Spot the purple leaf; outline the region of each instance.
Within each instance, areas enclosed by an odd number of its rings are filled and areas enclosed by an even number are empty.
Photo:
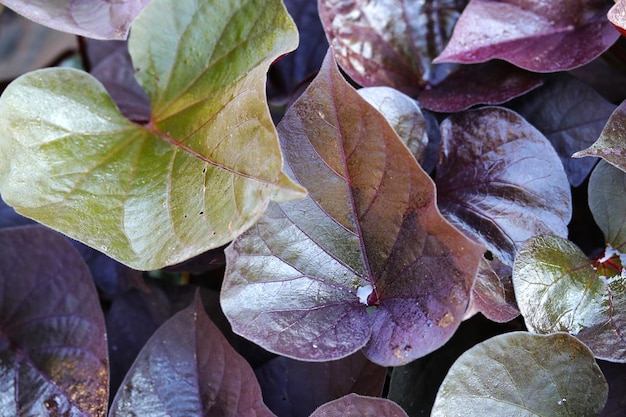
[[[565,71],[585,64],[593,60],[609,48],[618,39],[619,34],[606,19],[608,7],[604,0],[593,0],[582,2],[575,0],[540,0],[536,1],[524,0],[471,0],[456,24],[450,42],[433,63],[453,62],[469,64],[483,62],[493,59],[502,59],[527,70],[537,72],[548,72]]]
[[[320,363],[298,361],[284,357],[277,357],[256,370],[266,404],[280,417],[306,417],[318,407],[327,402],[351,393],[376,397],[381,395],[387,372],[386,368],[374,364],[367,360],[362,353],[358,352],[350,356],[339,360]]]
[[[523,242],[534,235],[549,233],[567,237],[567,227],[572,211],[570,187],[558,156],[548,140],[536,129],[513,111],[497,107],[487,107],[453,115],[441,123],[442,139],[436,177],[439,206],[446,218],[479,241],[484,242],[495,260],[511,267],[516,251]],[[505,270],[495,265],[488,268],[482,267],[477,279],[484,281],[477,285],[474,300],[488,299],[493,301],[481,305],[480,310],[495,319],[501,310],[513,313],[515,308],[510,296],[510,283]],[[497,281],[491,272],[504,273]],[[491,303],[495,311],[482,310]]]
[[[429,89],[424,90],[419,96],[419,101],[422,107],[436,112],[456,112],[465,110],[477,104],[500,104],[508,101],[540,86],[543,82],[538,74],[522,70],[508,63],[501,61],[492,61],[483,64],[459,66],[455,71],[440,83]]]
[[[3,285],[0,290],[0,363],[2,363],[0,400],[3,415],[105,416],[108,393],[108,364],[105,327],[97,293],[86,266],[77,252],[63,236],[43,227],[35,225],[0,230],[0,281]]]
[[[519,315],[519,310],[516,303],[513,285],[511,277],[512,271],[511,266],[505,264],[496,257],[491,260],[483,259],[480,264],[479,269],[472,292],[472,297],[466,314],[466,318],[470,317],[478,312],[480,312],[492,321],[503,323],[508,322]]]
[[[608,397],[607,403],[599,417],[623,417],[626,406],[626,364],[622,363],[615,363],[603,361],[597,361],[610,387]]]
[[[89,58],[91,69],[91,74],[101,82],[109,93],[124,116],[138,123],[146,123],[150,118],[150,105],[148,95],[139,84],[135,77],[135,73],[126,42],[116,41],[100,41],[87,39],[85,43],[85,47]]]
[[[49,65],[65,53],[73,52],[77,49],[76,37],[68,34],[55,31],[32,22],[8,10],[4,10],[0,15],[0,80],[11,80],[26,72]]]
[[[274,416],[262,402],[260,388],[248,363],[232,349],[204,311],[199,295],[196,293],[195,301],[187,308],[170,319],[155,333],[142,350],[127,375],[111,406],[110,417],[134,415],[207,416],[219,415],[242,416]]]
[[[466,238],[441,216],[436,206],[434,185],[381,114],[364,101],[342,77],[329,52],[320,72],[308,89],[289,110],[278,127],[288,172],[309,190],[308,197],[297,202],[271,205],[262,220],[226,249],[227,268],[221,296],[222,307],[236,332],[269,350],[292,358],[320,361],[342,358],[362,348],[369,359],[384,366],[406,363],[438,348],[449,339],[462,319],[483,247]]]
[[[339,65],[347,72],[349,76],[362,86],[386,86],[393,87],[415,98],[428,82],[435,82],[441,75],[431,65],[431,61],[443,48],[461,11],[466,4],[465,0],[430,0],[422,2],[410,2],[399,0],[392,0],[372,2],[364,0],[319,0],[320,16],[330,44],[335,51]]]
[[[349,394],[341,398],[328,403],[318,408],[310,417],[353,417],[374,416],[397,417],[408,417],[404,410],[396,404],[391,401],[381,398],[375,398],[362,396],[355,394]]]
[[[35,22],[54,29],[96,39],[125,39],[131,24],[150,0],[84,0],[80,1],[68,0],[49,1],[45,0],[2,0],[1,2],[18,13]]]
[[[608,118],[615,109],[615,105],[607,101],[594,90],[584,83],[570,76],[563,74],[559,74],[548,78],[544,86],[525,96],[511,107],[539,130],[548,138],[559,155],[572,186],[578,187],[589,174],[596,162],[595,158],[575,159],[571,157],[575,152],[590,146],[595,138],[599,136]]]
[[[620,104],[620,105],[610,116],[597,141],[587,148],[574,154],[573,157],[578,158],[588,156],[595,156],[600,157],[623,171],[626,171],[626,142],[624,138],[626,137],[626,100]]]

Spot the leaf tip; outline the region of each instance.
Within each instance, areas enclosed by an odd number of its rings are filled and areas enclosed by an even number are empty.
[[[295,200],[302,199],[306,197],[308,193],[306,189],[292,180],[282,171],[277,182],[276,187],[272,194],[272,201],[279,203]]]

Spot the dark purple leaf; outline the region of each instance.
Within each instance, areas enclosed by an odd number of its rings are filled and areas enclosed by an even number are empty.
[[[5,203],[0,196],[0,229],[3,228],[16,226],[20,226],[34,223],[34,221],[22,216],[15,212],[13,208]]]
[[[131,24],[150,0],[83,0],[79,1],[71,0],[58,0],[54,1],[42,0],[1,0],[3,4],[29,19],[40,24],[57,30],[97,39],[125,39]]]
[[[623,417],[626,409],[626,364],[615,363],[603,361],[597,361],[609,385],[609,391],[607,404],[600,415],[600,417]]]
[[[343,358],[362,348],[372,361],[385,366],[406,363],[438,348],[449,339],[462,319],[483,247],[466,238],[441,216],[436,206],[434,185],[381,114],[364,101],[342,78],[330,52],[319,74],[303,95],[289,110],[278,127],[288,172],[309,190],[308,198],[295,202],[271,205],[263,219],[226,249],[227,265],[221,301],[225,313],[236,332],[269,350],[289,357],[317,361]]]
[[[611,7],[607,15],[608,19],[622,35],[626,36],[626,2],[623,0],[619,0]]]
[[[576,187],[580,185],[589,174],[596,162],[595,158],[573,159],[571,155],[582,149],[589,147],[600,134],[608,118],[615,109],[615,105],[607,101],[594,90],[584,83],[570,76],[559,74],[548,78],[545,85],[522,98],[511,106],[518,112],[530,123],[543,133],[550,141],[560,157],[571,184]]]
[[[319,0],[320,16],[330,44],[335,51],[339,65],[358,83],[363,86],[386,86],[393,87],[415,98],[428,82],[436,82],[438,78],[446,75],[444,70],[442,75],[431,64],[432,59],[441,52],[461,11],[466,4],[466,0],[429,0],[422,2],[414,2],[402,0],[390,0],[373,2],[364,0]]]
[[[147,122],[150,117],[150,104],[147,94],[139,84],[135,77],[135,73],[126,42],[118,41],[100,41],[87,39],[85,43],[86,52],[89,58],[92,75],[98,79],[105,87],[123,114],[128,118],[136,122]]]
[[[456,112],[465,110],[477,104],[500,104],[508,101],[540,86],[543,82],[538,74],[522,70],[508,63],[501,61],[492,61],[486,63],[474,65],[461,65],[450,75],[440,83],[425,90],[419,95],[419,101],[423,108],[439,112]]]
[[[77,44],[75,36],[52,30],[32,22],[8,10],[4,10],[0,15],[0,80],[10,80],[24,73],[50,64],[64,54],[77,50]]]
[[[585,64],[593,60],[609,48],[618,39],[619,34],[605,18],[609,7],[604,0],[592,0],[581,2],[577,0],[540,0],[536,1],[524,0],[471,0],[456,24],[451,40],[441,54],[433,62],[437,63],[454,62],[467,64],[484,62],[493,59],[502,59],[527,70],[537,72],[552,72],[568,70]]]
[[[281,58],[271,66],[268,76],[268,94],[270,102],[293,101],[298,97],[295,97],[300,86],[313,78],[319,69],[328,48],[328,43],[320,20],[316,0],[285,0],[285,6],[297,25],[300,37],[300,44],[295,51]]]
[[[111,406],[110,417],[135,415],[146,416],[156,415],[181,416],[274,416],[262,402],[260,388],[248,363],[232,349],[204,311],[199,295],[197,293],[193,304],[167,321],[151,338],[142,350],[127,375]]]
[[[623,101],[611,115],[609,119],[596,142],[588,148],[574,154],[573,157],[578,158],[588,156],[595,156],[600,157],[608,162],[626,172],[626,101]]]
[[[439,206],[446,218],[479,241],[485,243],[493,258],[505,265],[512,266],[516,251],[523,242],[534,235],[549,233],[567,237],[567,226],[572,212],[570,187],[558,156],[547,139],[536,129],[513,111],[497,107],[487,107],[453,115],[441,123],[442,139],[436,176]],[[484,281],[477,285],[474,300],[492,300],[482,304],[481,309],[491,304],[494,312],[484,311],[486,315],[495,318],[502,312],[514,312],[506,271],[495,265],[488,268],[482,267],[477,279]],[[496,281],[493,272],[506,274]]]
[[[381,398],[368,397],[355,394],[349,394],[341,398],[328,403],[318,408],[310,417],[367,417],[371,416],[400,417],[408,417],[404,410],[396,404],[391,401]]]
[[[256,374],[259,380],[265,401],[269,408],[280,417],[306,417],[318,407],[325,403],[351,393],[376,397],[381,395],[387,372],[386,368],[374,364],[366,359],[362,353],[358,352],[348,357],[335,361],[331,361],[320,363],[298,361],[284,357],[277,357],[256,370]]]
[[[2,368],[0,375],[0,400],[2,414],[20,416],[68,415],[75,416],[105,416],[108,396],[108,364],[105,327],[97,293],[86,266],[80,256],[67,240],[59,234],[41,226],[35,225],[0,230],[0,283],[0,361]]]
[[[626,73],[615,62],[619,62],[625,51],[624,46],[626,39],[617,42],[606,52],[600,57],[580,67],[567,72],[582,81],[595,90],[611,103],[620,103],[626,96]]]

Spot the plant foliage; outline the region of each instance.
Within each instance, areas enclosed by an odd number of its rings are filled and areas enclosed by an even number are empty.
[[[0,1],[0,102],[0,415],[83,416],[334,416],[515,415],[622,416],[626,407],[626,301],[626,159],[624,109],[626,70],[624,0],[611,6],[603,1],[381,0],[234,0]]]

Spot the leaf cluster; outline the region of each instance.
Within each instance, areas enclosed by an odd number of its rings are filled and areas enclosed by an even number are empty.
[[[626,343],[626,81],[624,2],[446,0],[421,2],[344,0],[241,0],[0,1],[0,106],[0,415],[99,416],[363,416],[481,415],[616,416],[624,414]]]

